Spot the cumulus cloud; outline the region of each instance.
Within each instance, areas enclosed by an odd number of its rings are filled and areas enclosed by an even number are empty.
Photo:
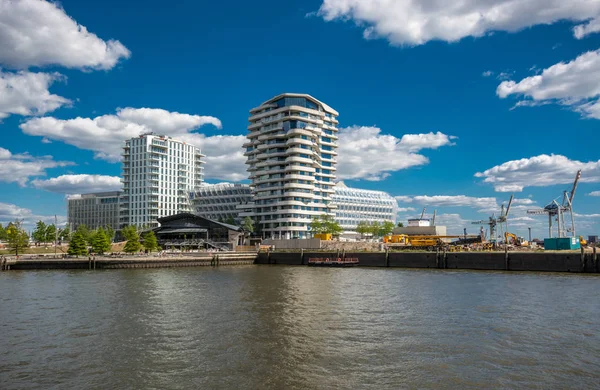
[[[41,115],[53,111],[62,106],[71,104],[70,100],[49,92],[49,88],[55,81],[63,81],[65,78],[58,73],[36,73],[25,71],[21,71],[16,73],[8,72],[3,72],[0,68],[0,120],[7,117],[11,114],[16,114],[26,116]]]
[[[72,163],[63,161],[55,161],[51,156],[35,157],[28,154],[13,154],[8,150],[0,147],[0,182],[17,183],[22,186],[25,186],[30,177],[46,176],[46,170],[51,168],[62,167],[73,165]]]
[[[600,191],[593,191],[588,194],[589,196],[600,197]]]
[[[0,221],[5,227],[8,223],[20,220],[26,230],[31,230],[34,226],[36,222],[40,220],[48,224],[55,223],[55,219],[54,215],[49,216],[47,215],[37,215],[27,208],[23,208],[14,204],[0,202]],[[63,226],[66,222],[66,216],[58,215],[56,219],[58,226]]]
[[[482,74],[483,77],[489,77],[495,74],[494,73],[494,72],[489,70],[488,71],[484,71]]]
[[[33,66],[59,65],[70,68],[95,69],[112,69],[120,59],[130,58],[130,52],[123,44],[116,40],[103,40],[68,16],[58,3],[41,0],[0,0],[0,63],[15,69],[23,69]]]
[[[339,154],[337,172],[339,179],[362,179],[374,181],[384,180],[392,172],[416,166],[424,165],[429,162],[428,158],[418,152],[424,149],[436,149],[442,146],[453,145],[452,141],[455,137],[449,136],[440,132],[423,134],[406,134],[400,139],[390,134],[381,134],[381,129],[374,127],[352,126],[345,128],[341,128],[339,132],[338,152]]]
[[[535,0],[525,1],[503,0],[464,0],[460,2],[429,0],[420,1],[360,0],[324,0],[317,14],[327,21],[338,20],[349,20],[364,28],[364,35],[366,39],[382,37],[394,45],[420,45],[433,40],[452,42],[458,41],[466,37],[480,37],[495,31],[515,32],[534,25],[551,24],[561,20],[581,22],[593,20],[586,25],[576,27],[575,34],[582,36],[598,30],[594,27],[586,27],[598,24],[597,18],[600,14],[600,0]]]
[[[587,36],[591,34],[596,33],[600,31],[600,18],[591,19],[588,23],[576,26],[573,28],[574,36],[578,39],[582,39]]]
[[[542,187],[560,184],[571,184],[574,180],[577,171],[581,169],[582,173],[581,182],[586,182],[591,183],[600,182],[600,161],[581,162],[576,160],[571,160],[564,156],[560,155],[544,155],[509,161],[497,166],[475,174],[475,177],[483,178],[484,183],[492,184],[496,192],[521,192],[526,187]]]
[[[36,179],[30,183],[36,188],[58,193],[65,194],[84,193],[99,192],[116,191],[121,190],[122,184],[119,177],[108,176],[104,175],[94,175],[84,174],[74,175],[70,174],[44,180]]]
[[[23,123],[19,126],[25,134],[63,142],[85,150],[92,150],[97,158],[113,162],[120,162],[122,149],[125,140],[149,132],[167,135],[200,147],[207,158],[205,173],[207,178],[212,178],[237,181],[247,178],[242,146],[246,139],[244,136],[219,135],[210,137],[193,132],[204,125],[212,125],[218,128],[222,127],[220,119],[210,116],[193,115],[150,108],[122,108],[113,115],[104,115],[93,118],[77,118],[65,120],[52,117],[34,118]]]
[[[497,95],[501,98],[505,98],[511,95],[520,96],[526,99],[517,102],[517,106],[534,106],[548,104],[557,104],[562,105],[582,114],[586,117],[600,119],[600,50],[586,52],[568,63],[561,62],[545,69],[539,74],[525,78],[518,82],[512,80],[504,81],[497,87]]]

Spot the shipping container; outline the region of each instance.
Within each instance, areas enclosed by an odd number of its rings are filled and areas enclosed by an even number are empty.
[[[580,240],[576,237],[564,237],[562,238],[550,238],[544,239],[544,250],[575,250],[580,248]]]

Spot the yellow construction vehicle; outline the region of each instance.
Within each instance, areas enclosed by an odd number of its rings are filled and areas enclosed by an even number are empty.
[[[519,237],[512,233],[506,232],[505,233],[505,244],[511,244],[510,240],[508,239],[512,238],[512,244],[516,246],[526,247],[529,246],[529,242],[525,240],[521,237]]]
[[[586,247],[588,243],[587,244],[587,240],[584,239],[583,236],[579,236],[580,246],[582,247]]]
[[[320,233],[312,235],[315,238],[320,239],[324,241],[328,241],[332,240],[332,234],[328,233]]]

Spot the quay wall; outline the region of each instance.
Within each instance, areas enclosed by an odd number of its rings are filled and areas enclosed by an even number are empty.
[[[310,258],[326,258],[335,259],[339,257],[359,259],[359,267],[421,268],[510,271],[570,272],[579,273],[600,273],[600,256],[595,252],[578,252],[574,251],[558,252],[410,252],[350,252],[346,253],[334,252],[279,252],[259,253],[255,264],[307,265]]]
[[[218,253],[188,253],[174,256],[152,257],[127,257],[119,258],[98,256],[94,258],[87,257],[75,258],[29,258],[11,259],[5,260],[0,263],[0,270],[4,271],[15,270],[73,269],[85,269],[89,270],[110,269],[139,268],[195,267],[200,266],[250,265],[254,264],[256,259],[256,253]]]

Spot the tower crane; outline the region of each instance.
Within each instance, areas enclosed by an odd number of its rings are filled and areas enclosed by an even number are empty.
[[[509,202],[506,208],[506,210],[502,204],[500,216],[497,218],[494,212],[487,220],[474,221],[472,224],[481,225],[488,225],[490,233],[490,241],[495,243],[498,237],[497,232],[497,227],[499,223],[501,228],[503,223],[507,225],[507,220],[513,200],[514,200],[514,193],[510,198]]]

